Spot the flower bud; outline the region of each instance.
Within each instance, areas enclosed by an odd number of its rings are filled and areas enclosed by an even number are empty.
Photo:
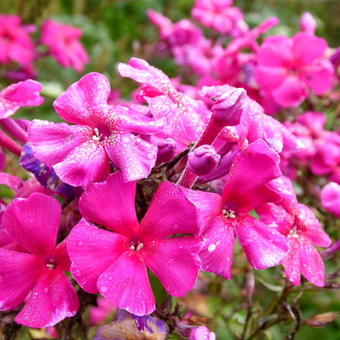
[[[188,159],[188,163],[191,169],[196,175],[201,176],[209,174],[213,170],[215,169],[219,162],[221,157],[220,156],[211,145],[201,145],[201,146],[189,153]]]
[[[170,161],[174,156],[175,155],[176,147],[176,142],[173,138],[168,138],[163,140],[163,139],[158,141],[157,144],[158,149],[157,160],[157,164]]]
[[[210,331],[206,326],[200,326],[192,329],[189,336],[189,340],[215,340],[216,338],[216,337],[215,333]]]
[[[301,31],[312,34],[314,35],[316,28],[316,21],[314,17],[313,17],[311,13],[306,12],[306,13],[303,14],[300,19],[300,27]]]
[[[206,103],[210,108],[212,112],[212,118],[219,124],[225,126],[229,126],[238,125],[240,121],[241,116],[247,106],[248,98],[245,90],[241,88],[237,88],[227,85],[217,86],[203,87],[203,88],[200,94],[203,96]]]

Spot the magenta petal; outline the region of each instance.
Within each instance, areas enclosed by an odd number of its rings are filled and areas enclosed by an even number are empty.
[[[86,133],[84,128],[79,126],[73,126],[62,123],[54,123],[41,120],[34,120],[31,124],[28,132],[29,136],[29,140],[32,145],[34,155],[41,161],[50,166],[62,161],[66,155],[79,145],[86,141]]]
[[[67,277],[63,272],[46,270],[44,274],[39,279],[21,312],[16,316],[15,321],[18,323],[28,327],[40,328],[53,326],[65,318],[74,316],[79,308],[79,303],[77,293]]]
[[[103,180],[108,176],[110,169],[109,160],[103,146],[95,141],[87,141],[73,149],[66,157],[63,161],[54,165],[53,167],[58,177],[64,182],[73,186],[85,186],[91,182]]]
[[[257,140],[249,144],[248,148],[243,152],[235,156],[233,164],[226,180],[225,188],[223,194],[223,201],[230,209],[238,211],[249,211],[257,206],[266,202],[274,200],[279,196],[275,193],[265,186],[271,180],[280,176],[281,172],[279,165],[279,155],[271,149],[263,140]]]
[[[1,172],[0,173],[0,183],[1,185],[5,185],[12,189],[12,190],[16,192],[23,186],[23,182],[21,178],[15,176],[7,173]]]
[[[251,265],[256,269],[264,269],[280,264],[286,255],[288,250],[286,238],[273,228],[266,225],[260,221],[254,218],[249,216],[240,221],[235,230],[239,240],[244,250]]]
[[[323,207],[340,218],[340,185],[334,182],[330,182],[322,189],[321,194],[321,199]]]
[[[202,269],[205,271],[220,275],[228,279],[231,279],[231,273],[235,236],[233,226],[228,225],[222,216],[217,216],[206,230],[201,236],[203,243],[200,255],[202,262]]]
[[[141,262],[140,258],[136,255],[125,252],[102,274],[99,277],[97,286],[100,292],[112,305],[125,310],[136,315],[146,315],[152,313],[155,309],[155,301],[149,280],[146,266]]]
[[[39,193],[34,193],[25,199],[19,198],[15,199],[7,208],[2,219],[2,225],[11,237],[25,249],[34,254],[49,254],[55,247],[61,212],[61,207],[57,200],[49,196]]]
[[[198,239],[186,237],[179,237],[154,241],[148,244],[145,253],[145,262],[147,266],[160,280],[164,287],[171,295],[180,297],[185,295],[188,291],[192,289],[196,281],[201,264],[198,254],[201,247],[200,240]]]
[[[287,73],[286,69],[282,67],[273,67],[263,66],[259,65],[255,70],[255,77],[256,81],[260,84],[261,90],[268,91],[270,91],[277,87],[283,82],[285,77]]]
[[[145,236],[155,238],[160,238],[178,234],[199,234],[199,229],[197,221],[197,212],[195,207],[189,200],[184,193],[181,187],[169,182],[163,182],[158,188],[148,209],[146,214],[141,223],[141,228]]]
[[[105,182],[99,183],[91,183],[81,197],[79,204],[79,207],[83,216],[91,221],[121,234],[126,234],[135,229],[138,224],[135,208],[135,202],[136,182],[123,183],[123,181],[121,172],[117,172],[110,175]]]
[[[305,239],[300,239],[300,253],[301,271],[304,277],[313,284],[320,287],[324,286],[325,267],[322,259],[320,255],[316,249],[312,245],[309,241]]]
[[[285,258],[282,262],[287,278],[295,285],[300,285],[301,280],[301,276],[300,249],[300,245],[298,241],[294,237],[290,237],[288,240],[288,244],[289,250],[286,257]]]
[[[148,177],[155,164],[158,150],[156,146],[143,140],[143,139],[131,133],[121,133],[118,140],[111,144],[105,145],[105,149],[113,163],[122,171],[123,177],[125,182],[134,181]]]
[[[93,72],[84,76],[77,82],[71,85],[54,103],[54,107],[58,114],[65,120],[71,123],[87,125],[91,125],[93,116],[104,110],[111,91],[109,80],[103,74]]]
[[[308,95],[306,86],[303,81],[300,80],[296,77],[291,76],[287,76],[282,84],[273,91],[272,94],[273,97],[276,102],[283,107],[296,107],[300,105],[304,101]]]
[[[67,250],[72,261],[71,272],[73,276],[84,290],[90,293],[97,293],[97,279],[120,255],[123,250],[124,238],[117,234],[98,228],[88,222],[83,218],[72,230],[67,239]]]
[[[23,302],[27,295],[38,279],[43,265],[36,257],[25,253],[21,253],[10,250],[0,249],[0,310],[7,310],[14,309]]]

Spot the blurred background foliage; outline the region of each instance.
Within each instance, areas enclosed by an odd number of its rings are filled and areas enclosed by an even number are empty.
[[[50,18],[81,28],[84,32],[83,41],[91,59],[84,72],[96,71],[104,73],[110,78],[113,88],[118,89],[126,97],[134,87],[131,81],[120,78],[115,71],[117,62],[125,62],[132,56],[143,57],[162,69],[171,76],[177,76],[177,68],[172,60],[158,58],[153,47],[158,37],[157,30],[147,21],[146,10],[150,8],[163,13],[174,21],[189,17],[194,0],[0,0],[0,14],[19,14],[27,25],[33,23],[39,27],[45,19]],[[291,35],[298,31],[299,16],[306,11],[310,12],[317,18],[318,24],[317,34],[327,39],[331,47],[340,46],[340,0],[236,0],[235,5],[241,7],[246,14],[246,20],[250,26],[254,26],[270,16],[278,16],[282,24],[270,32]],[[243,304],[245,300],[245,275],[237,275],[229,282],[216,277],[209,284],[212,295],[191,297],[200,313],[211,319],[211,326],[217,331],[218,339],[234,339],[233,334],[241,332],[246,316]],[[40,59],[36,66],[39,73],[39,79],[44,85],[44,94],[47,99],[44,106],[20,111],[18,116],[32,119],[37,117],[52,120],[59,120],[51,106],[52,101],[68,86],[82,76],[72,69],[61,68],[51,57]],[[307,319],[317,314],[340,311],[340,290],[317,290],[308,285],[295,288],[292,298],[299,297],[300,290],[306,290],[300,298],[300,306],[303,319]],[[283,284],[281,268],[256,272],[255,304],[253,310],[260,315],[278,298]],[[321,328],[313,328],[304,324],[295,338],[301,340],[312,339],[335,340],[340,339],[340,322],[339,318]],[[266,339],[284,340],[295,324],[287,322],[284,327],[275,324],[266,334]],[[339,258],[327,268],[328,273],[336,271],[340,267]],[[331,233],[340,227],[335,223],[327,229]],[[7,84],[5,79],[0,79],[1,87]],[[33,37],[39,39],[39,28]],[[203,301],[202,306],[196,305]]]

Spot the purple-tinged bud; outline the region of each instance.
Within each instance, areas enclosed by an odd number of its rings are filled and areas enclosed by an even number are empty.
[[[203,176],[208,174],[217,167],[221,157],[216,151],[213,146],[209,145],[202,145],[189,153],[188,158],[188,163],[193,173],[199,176]]]
[[[216,338],[216,337],[215,333],[211,331],[205,326],[200,326],[192,329],[189,336],[189,340],[215,340]]]
[[[311,13],[306,12],[306,13],[303,14],[300,19],[300,27],[301,31],[314,35],[316,28],[316,21],[314,17],[313,17]]]
[[[157,141],[158,152],[157,157],[157,164],[170,161],[174,156],[176,151],[176,142],[175,140],[171,138],[166,138],[168,139],[164,139]]]
[[[224,126],[229,126],[238,125],[242,114],[245,110],[247,106],[248,98],[245,90],[241,88],[237,88],[227,85],[217,86],[203,87],[200,93],[203,97],[206,103],[210,108],[212,112],[212,117],[219,125]]]
[[[334,67],[337,68],[339,65],[340,67],[340,48],[337,48],[333,54],[331,55],[330,60]]]

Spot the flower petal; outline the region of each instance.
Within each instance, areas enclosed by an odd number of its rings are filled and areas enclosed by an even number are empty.
[[[288,250],[286,238],[274,229],[266,225],[260,221],[250,216],[245,218],[236,226],[235,231],[251,265],[256,269],[265,269],[279,264],[285,257]]]
[[[40,328],[53,326],[65,318],[74,316],[79,308],[79,302],[76,290],[72,285],[67,277],[63,272],[50,270],[47,269],[44,274],[40,277],[21,312],[16,316],[15,321],[18,323],[28,327]]]
[[[146,315],[152,313],[155,309],[155,301],[149,280],[146,266],[141,261],[139,257],[129,252],[125,252],[102,274],[99,276],[98,283],[98,288],[100,292],[110,303],[119,308],[124,309],[136,315]]]
[[[180,297],[185,295],[188,291],[192,289],[196,281],[201,264],[198,254],[201,247],[200,240],[198,239],[186,237],[178,237],[155,241],[148,244],[144,254],[145,262],[147,266],[160,280],[164,287],[171,295]]]
[[[313,284],[320,287],[324,286],[325,267],[321,257],[317,250],[316,250],[308,240],[302,239],[300,242],[300,253],[301,271],[304,277]]]
[[[64,124],[66,123],[54,123],[41,120],[34,120],[31,124],[28,131],[29,141],[31,143],[34,155],[41,161],[50,166],[62,161],[72,150],[87,140],[86,135],[86,131],[83,127]]]
[[[105,149],[113,163],[122,171],[123,177],[125,182],[133,181],[145,178],[149,175],[156,162],[158,150],[156,146],[143,140],[143,139],[130,133],[121,133],[118,140],[111,144],[105,145]]]
[[[121,234],[127,234],[136,228],[138,224],[135,208],[135,204],[136,182],[124,183],[121,172],[117,172],[110,175],[105,182],[97,183],[91,183],[81,197],[79,203],[79,207],[83,216],[91,221]]]
[[[301,281],[301,274],[300,251],[300,244],[295,238],[291,237],[289,238],[288,239],[288,244],[289,250],[286,257],[285,258],[282,262],[282,264],[284,268],[285,274],[289,280],[290,281],[295,285],[300,285]]]
[[[96,72],[92,72],[84,76],[77,82],[71,85],[54,103],[54,107],[58,114],[65,120],[71,123],[87,125],[91,126],[93,117],[98,114],[105,112],[108,98],[110,94],[111,90],[109,81],[106,76]]]
[[[35,256],[28,254],[5,249],[0,249],[0,310],[7,310],[14,309],[22,303],[38,279],[42,268],[42,262],[38,260]]]
[[[97,293],[97,279],[120,255],[123,250],[124,238],[117,234],[100,229],[89,223],[83,218],[72,230],[66,241],[67,245],[67,249],[72,263],[71,266],[71,272],[73,276],[84,290],[90,293]]]
[[[34,193],[25,199],[19,198],[15,199],[7,208],[2,219],[2,225],[11,237],[19,244],[28,251],[34,254],[49,254],[55,248],[57,235],[61,213],[61,207],[57,200],[49,196],[39,193]]]
[[[158,188],[149,207],[145,216],[141,222],[141,228],[145,237],[161,238],[177,234],[195,234],[199,233],[199,228],[197,220],[198,217],[196,208],[189,200],[183,192],[181,187],[169,182],[163,182]]]
[[[110,169],[108,157],[102,145],[94,141],[88,141],[74,148],[72,152],[69,153],[63,161],[54,165],[53,168],[60,179],[67,184],[74,186],[87,186],[90,182],[103,180],[108,176]]]
[[[231,279],[231,272],[233,256],[235,234],[233,226],[229,226],[221,216],[217,216],[202,235],[203,245],[200,254],[202,262],[202,269],[205,271],[220,275],[228,279]]]

